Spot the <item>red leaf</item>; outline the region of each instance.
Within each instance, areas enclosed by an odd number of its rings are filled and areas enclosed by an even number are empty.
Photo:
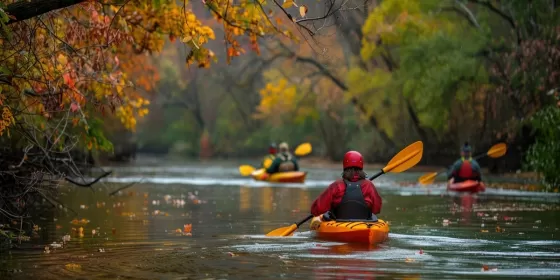
[[[74,88],[75,87],[75,83],[73,79],[71,78],[70,73],[64,73],[63,76],[64,81],[70,88]]]

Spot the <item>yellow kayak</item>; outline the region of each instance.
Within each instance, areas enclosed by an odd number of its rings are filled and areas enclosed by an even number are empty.
[[[353,220],[343,221],[342,220],[336,221],[321,222],[319,226],[315,229],[316,237],[322,239],[333,241],[353,243],[378,244],[387,240],[389,232],[389,224],[380,219],[375,222],[366,220],[362,221]]]
[[[284,172],[275,173],[269,176],[265,179],[266,172],[265,169],[258,169],[251,174],[254,180],[261,181],[275,182],[292,183],[304,183],[307,172],[298,171]]]

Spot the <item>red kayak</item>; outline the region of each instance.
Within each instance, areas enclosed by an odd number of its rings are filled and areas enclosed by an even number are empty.
[[[469,180],[461,182],[452,184],[448,183],[447,188],[449,190],[460,192],[483,192],[485,191],[485,187],[484,183],[470,180]]]

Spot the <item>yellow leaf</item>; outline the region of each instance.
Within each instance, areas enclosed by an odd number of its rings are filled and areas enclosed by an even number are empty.
[[[308,10],[307,6],[303,5],[301,6],[300,6],[299,10],[301,17],[305,17],[306,14]]]
[[[60,64],[65,65],[66,65],[68,61],[67,60],[66,56],[62,54],[59,54],[57,59]]]
[[[282,6],[284,9],[290,8],[293,4],[294,6],[294,4],[293,0],[284,0],[284,4],[283,2]]]

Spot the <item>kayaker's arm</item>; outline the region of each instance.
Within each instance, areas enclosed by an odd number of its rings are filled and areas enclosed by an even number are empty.
[[[452,166],[448,173],[447,174],[447,179],[449,180],[454,177],[455,173],[460,169],[461,165],[461,161],[459,160],[457,160]]]
[[[482,181],[482,175],[480,166],[477,161],[473,160],[472,161],[471,165],[474,173],[475,174],[474,179],[478,181]]]
[[[326,189],[325,189],[313,203],[311,209],[311,214],[315,216],[318,216],[330,210],[331,210],[333,198],[336,193],[336,190],[338,186],[338,181],[337,181],[333,183]]]
[[[298,162],[296,158],[293,158],[292,161],[294,164],[294,169],[295,167],[294,171],[299,171],[299,167]]]
[[[371,212],[375,214],[379,214],[381,210],[382,206],[382,200],[376,189],[374,185],[371,181],[367,180],[362,184],[369,184],[363,188],[362,187],[364,198],[369,198],[372,200],[371,203]]]
[[[269,168],[266,169],[266,172],[269,174],[277,173],[278,171],[279,165],[281,164],[281,160],[278,156],[277,158],[275,158]]]

